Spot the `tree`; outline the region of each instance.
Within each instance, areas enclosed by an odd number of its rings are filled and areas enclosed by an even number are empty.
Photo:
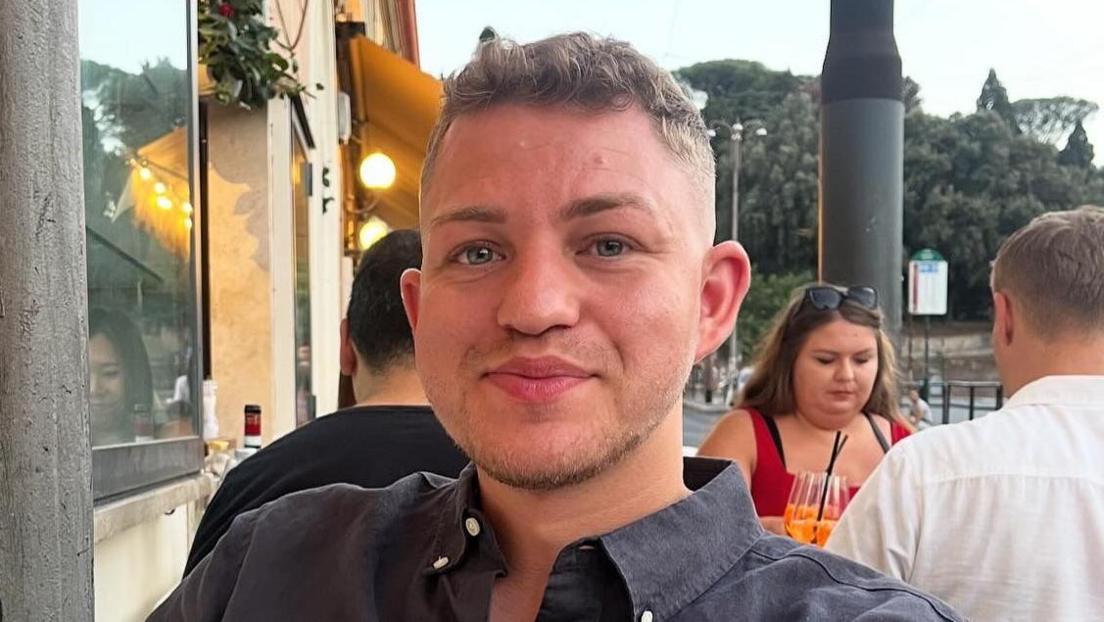
[[[1093,151],[1079,121],[1097,107],[1091,102],[1061,97],[1021,101],[1013,106],[994,71],[990,72],[974,114],[941,117],[924,113],[919,104],[920,85],[906,79],[902,94],[906,106],[904,146],[904,246],[908,255],[926,246],[940,250],[950,263],[949,311],[954,319],[983,319],[990,312],[989,264],[1005,237],[1042,212],[1068,209],[1084,203],[1104,204],[1104,169],[1092,166]],[[757,275],[751,295],[761,290],[766,301],[754,313],[749,306],[741,316],[741,347],[746,351],[781,303],[779,295],[816,269],[819,119],[817,78],[773,71],[758,63],[731,60],[703,63],[678,71],[684,81],[709,95],[703,114],[708,122],[761,121],[770,133],[762,137],[745,131],[740,178],[740,239],[750,256]],[[712,144],[718,156],[716,183],[718,239],[726,239],[730,229],[731,153],[728,135],[721,131]],[[1069,143],[1061,152],[1044,137],[1072,119]]]
[[[1062,165],[1076,167],[1082,169],[1091,169],[1094,156],[1094,148],[1089,141],[1082,123],[1079,119],[1069,137],[1066,145],[1057,156],[1057,162]]]
[[[1005,88],[1001,83],[994,69],[991,68],[977,101],[977,111],[987,110],[994,112],[1006,123],[1014,134],[1021,133],[1012,106]]]
[[[903,80],[902,87],[902,101],[905,106],[906,115],[915,110],[919,111],[921,108],[922,99],[919,94],[921,89],[920,85],[910,77],[906,76]]]
[[[709,98],[703,113],[707,120],[718,119],[730,123],[740,120],[756,119],[765,117],[805,80],[790,73],[769,70],[759,62],[730,59],[700,63],[678,70],[676,74],[695,88],[708,94]]]
[[[740,236],[758,270],[767,274],[815,269],[816,241],[818,108],[808,93],[815,79],[771,70],[756,62],[734,60],[702,63],[677,71],[678,77],[693,89],[705,92],[709,96],[703,114],[707,123],[727,125],[738,120],[748,125],[753,120],[769,129],[766,137],[745,131],[740,174]],[[721,132],[712,141],[717,158],[716,212],[717,222],[717,241],[727,239],[731,226],[732,166],[731,142],[727,133]]]
[[[1096,103],[1086,100],[1063,96],[1048,98],[1026,99],[1018,100],[1011,105],[1017,124],[1022,131],[1042,142],[1054,144],[1064,136],[1068,135],[1073,128],[1099,109]]]
[[[741,306],[738,321],[738,337],[740,348],[745,364],[750,364],[757,348],[776,317],[785,307],[794,290],[808,284],[814,280],[813,271],[772,275],[765,275],[757,271],[751,277],[752,286]]]

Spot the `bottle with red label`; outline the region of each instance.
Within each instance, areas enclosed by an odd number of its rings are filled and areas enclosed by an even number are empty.
[[[261,406],[254,404],[247,404],[244,408],[244,414],[245,424],[243,446],[246,448],[259,449],[262,443],[261,432]]]

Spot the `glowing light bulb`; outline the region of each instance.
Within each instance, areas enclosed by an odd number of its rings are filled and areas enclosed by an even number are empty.
[[[154,183],[153,188],[154,192],[159,195],[165,193],[167,189],[166,185],[162,182],[159,181]]]
[[[391,158],[382,152],[376,151],[365,157],[359,165],[359,177],[361,182],[365,187],[373,189],[385,189],[390,187],[394,182],[396,175],[396,167]]]
[[[191,230],[193,226],[193,222],[191,217],[186,216],[183,221],[183,224],[186,230],[190,231]]]
[[[186,201],[182,203],[181,208],[184,214],[189,216],[194,212],[193,206],[188,202]]]
[[[138,171],[138,175],[142,181],[149,181],[152,177],[152,173],[148,167],[142,166]]]
[[[358,233],[358,242],[361,250],[365,250],[369,248],[387,234],[390,229],[386,223],[376,217],[371,217],[360,226]]]
[[[173,204],[172,200],[165,196],[159,196],[156,200],[156,205],[160,208],[164,210],[168,210],[172,208]]]

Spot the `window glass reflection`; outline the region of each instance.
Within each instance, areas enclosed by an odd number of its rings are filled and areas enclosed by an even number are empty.
[[[93,446],[137,442],[196,433],[195,302],[192,225],[194,214],[188,163],[191,95],[188,73],[188,5],[178,0],[154,0],[128,5],[125,12],[112,0],[81,0],[80,12],[81,86],[89,316],[89,364]]]

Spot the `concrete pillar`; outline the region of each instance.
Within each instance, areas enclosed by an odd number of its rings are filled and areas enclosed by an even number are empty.
[[[0,170],[0,620],[92,620],[92,518],[91,455],[88,417],[86,271],[82,174],[77,3],[70,0],[0,1]]]

